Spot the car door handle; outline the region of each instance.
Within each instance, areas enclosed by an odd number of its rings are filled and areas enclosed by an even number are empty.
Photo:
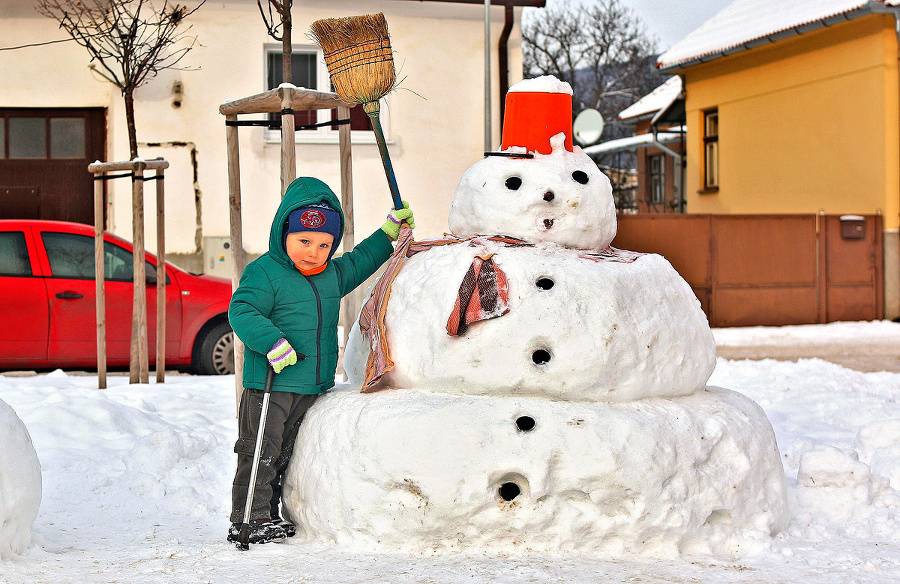
[[[54,296],[61,299],[76,299],[83,298],[83,295],[75,292],[69,291],[65,291],[67,292],[58,293]]]

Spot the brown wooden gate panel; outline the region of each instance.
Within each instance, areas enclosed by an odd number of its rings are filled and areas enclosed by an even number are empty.
[[[619,232],[612,245],[616,247],[660,254],[667,258],[692,287],[713,326],[743,326],[799,324],[845,320],[869,320],[883,318],[883,224],[881,216],[848,217],[817,215],[655,215],[619,215]]]
[[[771,325],[800,324],[818,321],[817,259],[816,216],[773,216],[717,215],[712,217],[713,230],[711,243],[715,260],[712,285],[714,318],[717,326],[747,326],[765,323]]]
[[[712,269],[711,228],[711,215],[689,215],[685,214],[673,215],[638,214],[619,217],[619,226],[618,233],[613,243],[614,247],[648,253],[661,253],[673,266],[689,284],[701,303],[703,310],[709,314]]]
[[[825,276],[827,282],[825,298],[825,318],[827,322],[838,320],[871,320],[883,317],[883,218],[879,216],[861,217],[861,221],[852,217],[826,216],[825,221],[824,237],[826,241]]]

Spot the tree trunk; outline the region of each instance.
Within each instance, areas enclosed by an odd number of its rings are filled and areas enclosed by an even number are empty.
[[[122,91],[125,104],[126,121],[127,125],[130,153],[130,159],[132,160],[138,157],[137,141],[136,132],[133,88],[124,88]]]
[[[291,8],[292,0],[286,0],[283,4],[282,12],[281,16],[283,25],[282,46],[283,54],[283,83],[292,83],[292,43],[291,39],[292,27]]]

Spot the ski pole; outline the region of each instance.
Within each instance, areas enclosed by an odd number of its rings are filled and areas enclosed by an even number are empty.
[[[270,365],[267,369],[267,374],[264,389],[263,399],[254,453],[253,464],[248,489],[243,519],[236,547],[243,551],[249,550],[250,524],[250,518],[255,489],[267,415],[275,373]]]

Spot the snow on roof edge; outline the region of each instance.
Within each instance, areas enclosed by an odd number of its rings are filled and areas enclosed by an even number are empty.
[[[661,72],[670,73],[694,64],[706,62],[738,52],[774,42],[839,22],[852,20],[862,16],[884,12],[893,12],[889,9],[900,6],[900,0],[867,0],[852,3],[844,6],[840,9],[816,15],[811,18],[792,22],[772,23],[772,28],[746,37],[722,35],[721,28],[717,29],[718,21],[727,20],[728,13],[738,2],[729,5],[692,32],[681,41],[658,57],[656,66]],[[728,39],[719,41],[719,45],[714,41],[703,43],[704,32],[707,36]],[[691,40],[700,40],[699,47],[691,48]],[[679,49],[683,44],[688,47]]]

